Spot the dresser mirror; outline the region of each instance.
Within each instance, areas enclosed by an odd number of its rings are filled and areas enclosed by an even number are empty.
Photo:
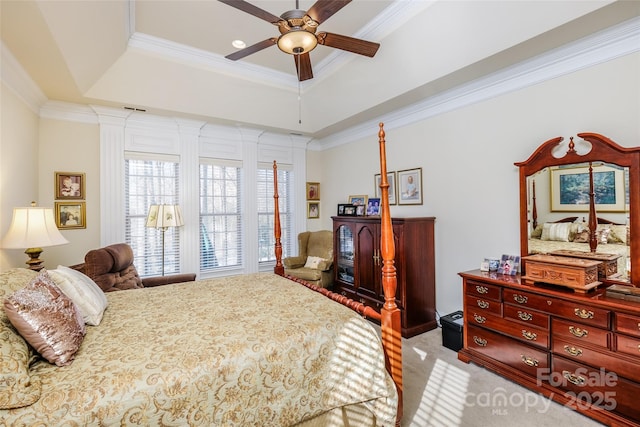
[[[595,133],[580,133],[566,141],[562,136],[544,142],[526,161],[516,163],[520,170],[520,236],[522,257],[533,253],[574,252],[593,254],[603,258],[613,259],[614,274],[607,276],[603,281],[614,283],[619,282],[640,286],[640,240],[631,238],[639,235],[640,221],[640,147],[625,148],[606,137]]]

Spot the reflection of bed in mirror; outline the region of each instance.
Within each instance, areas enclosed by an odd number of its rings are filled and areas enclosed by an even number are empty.
[[[533,254],[546,254],[559,251],[570,251],[590,253],[590,246],[589,241],[590,237],[588,225],[583,218],[573,216],[550,222],[537,223],[537,217],[534,221],[537,225],[530,235],[528,242],[529,252]],[[628,262],[631,248],[628,244],[628,227],[624,224],[620,224],[599,216],[597,220],[596,237],[598,238],[597,253],[617,255],[617,273],[621,279],[626,279],[629,268]]]

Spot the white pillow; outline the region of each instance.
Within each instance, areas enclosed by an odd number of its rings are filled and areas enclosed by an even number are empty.
[[[71,299],[79,309],[86,324],[96,326],[101,322],[104,312],[107,307],[108,303],[103,291],[99,287],[92,279],[80,272],[65,266],[59,265],[57,269],[48,271],[50,276],[65,295]]]
[[[541,238],[541,240],[554,241],[560,241],[569,242],[569,234],[571,229],[572,223],[544,223]]]
[[[324,259],[320,257],[312,256],[308,256],[304,267],[306,268],[317,269],[321,261],[324,261]]]

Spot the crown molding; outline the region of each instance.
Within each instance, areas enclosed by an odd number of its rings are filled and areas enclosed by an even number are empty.
[[[27,107],[32,110],[35,114],[39,114],[40,106],[46,102],[47,98],[44,94],[31,78],[4,43],[0,40],[0,74],[2,82],[20,99],[24,102]]]
[[[460,108],[516,91],[558,77],[575,72],[630,54],[640,52],[640,18],[635,18],[571,43],[499,71],[451,89],[380,117],[375,118],[348,129],[311,142],[308,147],[313,150],[322,150],[332,148],[370,136],[372,128],[376,128],[379,122],[384,122],[387,130],[401,127]]]

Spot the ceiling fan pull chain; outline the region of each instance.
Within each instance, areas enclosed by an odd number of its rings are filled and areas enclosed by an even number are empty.
[[[301,124],[301,84],[299,76],[299,70],[298,72],[298,95],[299,113],[299,124]]]

